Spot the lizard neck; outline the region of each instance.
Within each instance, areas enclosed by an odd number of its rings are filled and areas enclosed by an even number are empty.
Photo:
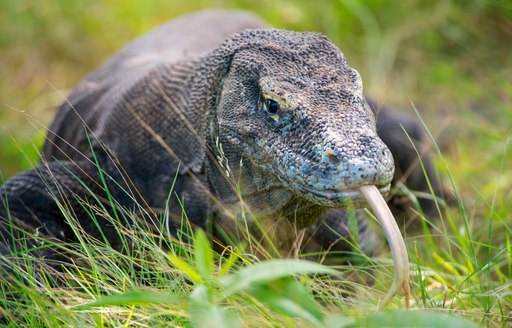
[[[248,157],[241,157],[242,152],[237,143],[217,135],[208,135],[208,145],[214,156],[209,156],[206,166],[206,171],[209,187],[219,199],[222,205],[218,212],[227,214],[223,216],[239,219],[243,217],[249,221],[257,220],[261,223],[266,222],[271,224],[280,219],[286,219],[299,229],[308,226],[319,218],[326,209],[303,198],[284,187],[281,181],[259,163],[251,161]]]

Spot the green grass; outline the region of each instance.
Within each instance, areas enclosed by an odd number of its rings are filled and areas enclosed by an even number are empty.
[[[64,245],[78,260],[57,276],[65,282],[55,287],[53,275],[40,275],[30,271],[32,258],[21,253],[18,260],[26,262],[26,266],[15,266],[14,279],[19,298],[8,297],[4,277],[0,278],[0,311],[12,326],[129,326],[200,325],[204,318],[247,326],[312,326],[347,327],[351,325],[406,321],[456,325],[443,320],[462,317],[484,326],[497,327],[511,325],[512,297],[512,202],[512,129],[512,8],[508,1],[450,1],[434,2],[414,0],[393,6],[387,1],[205,1],[193,2],[151,1],[50,1],[44,2],[0,0],[0,173],[4,179],[39,162],[38,151],[55,111],[76,82],[134,37],[175,16],[201,8],[216,7],[234,7],[252,10],[279,28],[322,31],[338,45],[363,78],[366,92],[376,99],[413,114],[416,107],[440,149],[433,148],[438,170],[455,196],[455,201],[431,230],[405,231],[412,272],[412,318],[401,312],[403,301],[399,295],[382,313],[374,314],[393,279],[391,257],[386,250],[363,265],[336,266],[337,275],[319,274],[327,269],[305,262],[295,262],[305,254],[293,254],[294,262],[285,262],[256,243],[235,245],[220,256],[199,233],[186,242],[135,224],[130,232],[119,227],[120,234],[134,241],[121,253],[75,229],[81,240],[79,245]],[[258,281],[258,269],[273,264],[275,274]],[[230,290],[241,274],[250,282],[251,286]],[[183,234],[194,235],[185,228]]]
[[[125,245],[122,251],[112,249],[107,239],[98,240],[85,233],[66,209],[62,208],[79,240],[78,244],[56,244],[51,246],[72,255],[73,263],[63,263],[62,272],[56,272],[37,258],[21,250],[12,257],[1,257],[2,264],[12,268],[11,274],[0,278],[1,312],[8,323],[30,326],[119,326],[148,326],[181,325],[199,327],[209,326],[213,322],[224,327],[253,326],[263,327],[286,326],[338,327],[379,326],[383,321],[393,326],[406,326],[414,321],[418,327],[471,326],[471,322],[464,320],[463,316],[480,320],[483,304],[472,304],[470,311],[463,311],[466,295],[473,293],[471,285],[453,281],[454,277],[471,280],[470,273],[455,274],[426,266],[418,255],[410,268],[415,279],[412,284],[413,296],[412,312],[396,311],[403,307],[403,299],[398,296],[382,314],[374,315],[393,279],[392,264],[387,254],[373,259],[364,265],[352,265],[329,267],[299,259],[306,254],[286,259],[275,257],[258,259],[246,250],[264,247],[252,240],[247,240],[252,245],[237,245],[223,249],[222,255],[213,250],[205,233],[200,230],[194,233],[186,225],[177,239],[166,233],[164,227],[159,229],[127,212],[119,211],[118,215],[129,221],[130,229],[126,229],[108,208],[99,209],[91,202],[91,207],[115,226]],[[487,304],[490,316],[486,322],[498,324],[504,322],[498,308],[505,303]],[[477,290],[471,302],[479,302],[483,295],[492,291],[485,287]],[[441,285],[453,288],[453,292],[435,289]],[[506,292],[497,290],[494,294],[506,296]],[[477,270],[471,274],[480,275]]]

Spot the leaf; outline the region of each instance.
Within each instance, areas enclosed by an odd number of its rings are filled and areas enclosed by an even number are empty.
[[[347,317],[340,315],[330,315],[325,321],[325,326],[328,328],[343,328],[354,327],[355,322],[356,324],[356,319]]]
[[[279,279],[281,278],[303,274],[321,273],[328,274],[335,274],[337,271],[317,263],[301,260],[278,259],[280,260],[267,261],[245,267],[233,274],[224,277],[219,281],[224,288],[224,295],[229,296],[230,294],[246,290],[252,284],[259,283],[259,284]]]
[[[195,287],[193,291],[191,292],[189,297],[192,302],[209,302],[210,299],[212,295],[210,294],[208,289],[204,285],[200,285],[196,287]]]
[[[93,307],[110,306],[114,305],[119,306],[138,304],[167,304],[165,305],[174,304],[186,304],[187,296],[176,294],[169,292],[145,290],[133,290],[117,295],[103,297],[93,302],[75,307],[76,310],[80,310],[89,309]]]
[[[197,328],[208,327],[221,327],[232,328],[241,327],[239,319],[229,312],[224,308],[220,306],[207,303],[199,302],[192,302],[190,309],[190,317],[193,327],[199,327]]]
[[[172,253],[169,253],[168,255],[171,262],[173,266],[177,269],[178,269],[184,274],[193,282],[197,284],[202,284],[203,280],[200,274],[190,265],[179,257]]]
[[[296,317],[301,318],[316,326],[321,326],[324,318],[320,310],[320,307],[302,285],[300,285],[294,278],[287,277],[278,280],[263,284],[255,284],[246,292],[253,296],[262,303],[266,304],[275,311],[280,312],[291,317]]]
[[[211,246],[206,235],[204,231],[200,229],[198,229],[195,236],[194,245],[194,251],[196,263],[196,267],[203,280],[207,280],[210,276],[213,270],[214,265]]]
[[[422,311],[413,311],[400,310],[391,312],[375,314],[359,321],[353,325],[329,326],[333,328],[338,327],[348,328],[359,327],[375,328],[380,327],[391,327],[440,328],[450,327],[451,328],[476,328],[480,326],[468,320],[452,315],[447,314]]]

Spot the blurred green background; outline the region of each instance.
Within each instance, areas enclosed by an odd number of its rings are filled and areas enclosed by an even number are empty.
[[[509,147],[512,130],[512,2],[507,0],[485,1],[433,1],[409,0],[393,3],[382,0],[354,1],[292,1],[284,0],[242,1],[168,1],[122,0],[94,1],[66,0],[41,1],[21,0],[0,0],[0,172],[3,180],[38,163],[38,151],[44,139],[45,128],[51,122],[56,109],[80,78],[95,68],[126,43],[157,25],[184,13],[206,8],[236,8],[254,11],[276,27],[302,31],[311,30],[323,32],[342,49],[349,61],[362,75],[366,92],[379,102],[394,106],[414,115],[413,104],[417,107],[443,149],[443,161],[448,162],[453,177],[470,200],[475,197],[491,203],[494,193],[502,203],[512,194],[512,157]]]

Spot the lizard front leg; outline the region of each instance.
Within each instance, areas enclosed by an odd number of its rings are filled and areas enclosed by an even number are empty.
[[[102,235],[108,235],[112,244],[117,242],[117,235],[104,219],[97,217],[97,225],[91,218],[91,208],[100,201],[106,209],[110,205],[107,200],[106,185],[100,181],[98,168],[93,163],[87,162],[56,161],[42,164],[34,169],[20,173],[5,183],[0,189],[0,249],[2,255],[14,252],[33,252],[37,257],[54,258],[59,258],[55,250],[47,246],[45,241],[75,241],[76,237],[68,221],[77,219],[82,230],[98,238]],[[98,227],[104,230],[99,232]]]

